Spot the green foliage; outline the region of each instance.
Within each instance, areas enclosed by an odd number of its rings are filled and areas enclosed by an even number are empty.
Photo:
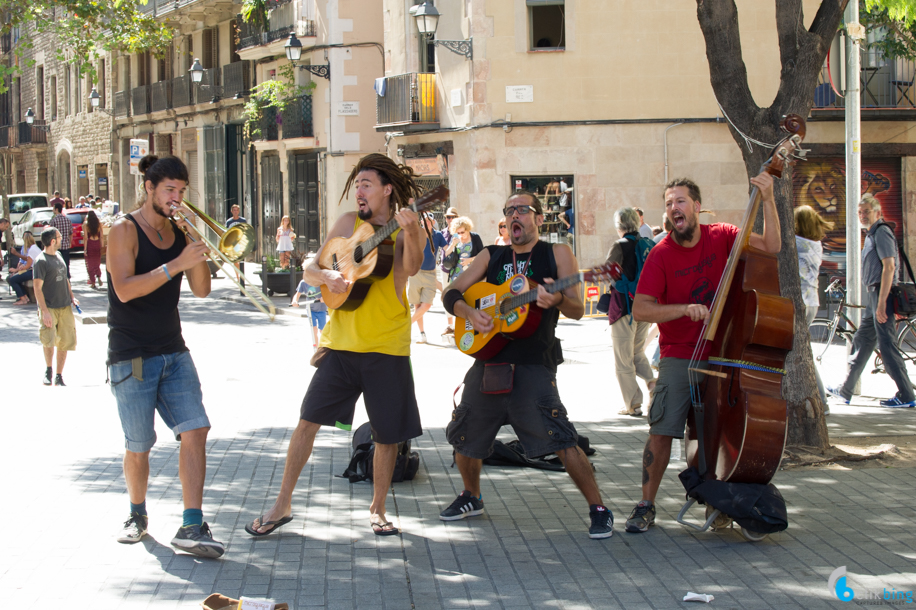
[[[0,0],[0,11],[8,20],[0,26],[0,32],[6,34],[18,30],[20,36],[13,49],[16,59],[8,64],[0,65],[0,92],[6,92],[9,77],[20,74],[23,67],[32,67],[34,62],[26,57],[34,46],[36,37],[45,34],[57,35],[58,44],[55,53],[56,59],[75,65],[83,76],[89,76],[94,83],[97,79],[95,63],[106,53],[113,51],[134,53],[151,50],[158,55],[165,51],[174,34],[170,28],[150,15],[143,14],[138,8],[147,0],[28,0]]]
[[[880,51],[885,57],[894,58],[916,59],[916,0],[860,0],[860,21],[870,32],[884,27],[886,34],[882,39],[868,44],[868,48]]]
[[[263,31],[269,31],[268,11],[265,0],[244,0],[242,4],[242,9],[241,13],[244,21],[249,24],[257,26]]]
[[[309,94],[316,88],[316,83],[313,81],[304,86],[295,84],[295,65],[288,63],[278,69],[278,79],[265,81],[252,87],[250,96],[243,109],[242,115],[245,119],[245,130],[248,138],[257,138],[260,134],[260,121],[266,109],[271,107],[276,108],[278,112],[282,112],[291,100],[300,96]]]

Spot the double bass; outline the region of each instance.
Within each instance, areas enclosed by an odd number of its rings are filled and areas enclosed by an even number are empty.
[[[748,242],[761,200],[759,190],[754,186],[747,209],[690,365],[690,377],[692,408],[689,412],[685,439],[688,465],[696,468],[702,478],[739,483],[769,484],[781,461],[787,434],[787,403],[781,392],[786,357],[793,345],[795,312],[792,300],[780,296],[777,256],[751,247]],[[799,115],[787,115],[780,126],[789,134],[776,147],[762,169],[778,179],[794,154],[804,154],[799,148],[806,131],[804,121]],[[700,370],[697,366],[705,349],[710,344],[709,369]]]

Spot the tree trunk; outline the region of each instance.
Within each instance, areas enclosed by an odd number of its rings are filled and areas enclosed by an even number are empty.
[[[698,18],[705,41],[713,91],[729,123],[732,135],[741,149],[749,178],[758,174],[771,152],[753,143],[750,148],[740,132],[758,141],[774,144],[785,136],[778,127],[782,116],[792,113],[807,117],[813,104],[814,89],[829,46],[840,22],[847,0],[823,0],[810,28],[805,31],[801,0],[775,0],[781,69],[780,86],[772,105],[763,109],[755,103],[747,81],[747,71],[742,57],[737,8],[733,0],[697,0]],[[793,350],[788,354],[782,393],[788,404],[788,444],[828,449],[829,443],[823,406],[818,395],[804,305],[802,301],[794,227],[791,179],[791,170],[787,169],[775,183],[775,196],[780,222],[782,247],[778,257],[781,294],[793,301],[796,311]],[[761,231],[762,213],[757,217],[756,230]]]

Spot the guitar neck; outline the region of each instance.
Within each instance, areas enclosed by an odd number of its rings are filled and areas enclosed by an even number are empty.
[[[399,225],[396,219],[393,219],[377,230],[376,230],[372,237],[359,244],[361,247],[364,256],[379,246],[384,241],[390,237],[397,229]]]
[[[501,307],[501,313],[507,313],[512,310],[537,300],[538,289],[533,289],[521,294],[513,296],[505,301]],[[580,272],[576,274],[568,276],[551,283],[543,285],[547,292],[553,294],[580,283],[584,280],[584,274]]]

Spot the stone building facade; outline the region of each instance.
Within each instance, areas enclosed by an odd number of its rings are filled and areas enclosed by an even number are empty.
[[[19,61],[22,68],[21,75],[9,82],[7,93],[0,95],[0,154],[5,160],[6,193],[31,192],[51,193],[56,190],[75,201],[81,195],[94,194],[110,200],[119,198],[118,160],[112,153],[112,118],[102,112],[92,111],[88,96],[94,85],[107,100],[112,96],[110,60],[107,56],[96,63],[97,80],[94,84],[81,71],[78,65],[57,60],[56,51],[60,44],[54,35],[41,35],[33,38],[34,44]],[[16,36],[4,37],[2,48],[4,61],[15,61]],[[31,109],[34,114],[34,125],[27,125],[26,114]]]
[[[738,222],[748,201],[749,187],[741,154],[730,133],[711,88],[704,42],[693,5],[625,0],[611,8],[602,0],[435,0],[440,17],[435,40],[470,41],[474,47],[471,59],[438,46],[422,44],[412,12],[423,0],[384,0],[387,90],[407,86],[413,93],[405,97],[377,96],[378,130],[386,132],[390,156],[429,170],[429,179],[449,184],[453,207],[472,218],[484,239],[493,239],[504,201],[517,189],[539,190],[549,208],[543,239],[563,241],[565,229],[557,220],[560,198],[544,192],[553,181],[572,188],[576,253],[582,268],[603,262],[616,235],[612,213],[622,206],[642,207],[649,225],[662,224],[663,186],[670,177],[690,176],[702,187],[704,207],[715,211],[715,221]],[[916,154],[916,112],[911,101],[893,88],[894,79],[912,81],[913,65],[883,59],[868,68],[872,89],[884,78],[888,91],[884,97],[867,92],[862,114],[864,169],[872,173],[886,213],[899,223],[898,235],[913,249],[915,181],[913,171]],[[837,98],[822,94],[809,122],[805,146],[812,148],[812,161],[798,166],[799,192],[812,192],[828,182],[831,194],[811,197],[835,215],[833,200],[843,188],[844,112]],[[738,0],[741,35],[750,88],[759,105],[768,106],[778,88],[780,69],[772,4]],[[805,26],[810,25],[820,1],[805,0]],[[817,90],[826,94],[826,77]]]

